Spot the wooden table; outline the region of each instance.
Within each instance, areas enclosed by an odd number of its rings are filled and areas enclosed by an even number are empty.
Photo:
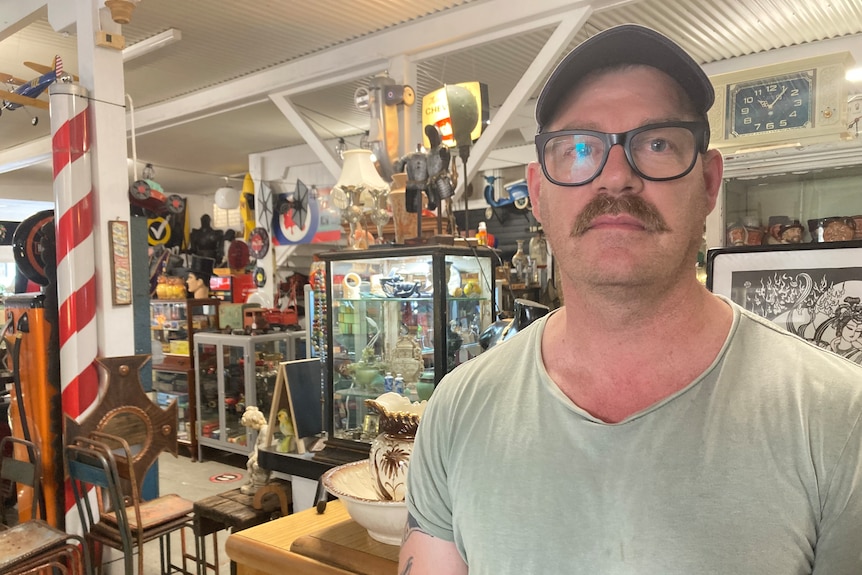
[[[364,528],[352,521],[340,501],[330,501],[324,514],[319,514],[313,508],[229,535],[226,544],[226,552],[237,565],[237,575],[280,575],[287,574],[318,575],[396,575],[399,547],[382,544],[370,538]]]

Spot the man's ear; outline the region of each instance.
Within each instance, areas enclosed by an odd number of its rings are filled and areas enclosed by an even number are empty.
[[[722,184],[723,170],[723,158],[720,152],[715,149],[711,149],[704,153],[702,158],[703,167],[704,187],[707,198],[707,213],[711,212],[715,207],[720,188]]]
[[[540,205],[541,185],[543,177],[541,166],[536,160],[527,164],[527,169],[526,176],[533,217],[540,223],[542,222]]]

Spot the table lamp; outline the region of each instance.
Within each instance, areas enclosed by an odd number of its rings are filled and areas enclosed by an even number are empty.
[[[350,226],[350,245],[355,248],[354,234],[356,230],[356,224],[360,222],[366,213],[370,214],[371,220],[378,226],[378,240],[382,234],[382,225],[388,221],[389,217],[385,207],[389,191],[389,186],[378,173],[371,159],[372,151],[367,149],[344,150],[342,171],[330,195],[331,202],[342,210],[342,217]]]

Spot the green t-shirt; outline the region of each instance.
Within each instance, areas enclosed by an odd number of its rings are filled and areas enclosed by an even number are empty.
[[[684,389],[617,424],[607,424],[591,416],[568,399],[550,379],[541,360],[541,338],[547,318],[453,371],[439,384],[421,421],[408,476],[408,508],[425,533],[454,542],[473,575],[538,574],[633,575],[803,575],[846,575],[862,573],[862,428],[862,367],[823,351],[734,305],[734,320],[728,338],[714,363]]]

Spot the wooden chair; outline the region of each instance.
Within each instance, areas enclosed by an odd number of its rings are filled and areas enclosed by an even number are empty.
[[[55,528],[38,517],[38,510],[40,506],[41,459],[38,447],[32,442],[12,437],[5,437],[0,442],[0,454],[6,453],[7,445],[18,446],[27,453],[27,461],[16,459],[14,455],[0,459],[0,478],[9,482],[18,490],[22,485],[33,489],[33,500],[30,519],[12,526],[3,526],[0,531],[0,573],[7,575],[17,575],[45,570],[49,568],[73,575],[90,575],[89,557],[84,539]],[[5,514],[6,510],[1,500],[0,509]]]
[[[185,540],[182,528],[192,528],[193,503],[174,495],[167,495],[148,501],[141,501],[140,486],[134,469],[132,452],[127,442],[122,438],[108,434],[93,432],[99,438],[76,438],[66,448],[66,457],[76,505],[86,538],[93,548],[98,544],[123,551],[126,575],[133,575],[133,550],[138,549],[138,574],[143,575],[143,545],[158,538],[160,545],[160,565],[162,574],[167,575],[175,570],[190,574],[185,567]],[[183,564],[181,568],[171,564],[169,535],[179,530],[183,541]],[[97,508],[94,512],[87,493],[92,486],[96,491]]]

